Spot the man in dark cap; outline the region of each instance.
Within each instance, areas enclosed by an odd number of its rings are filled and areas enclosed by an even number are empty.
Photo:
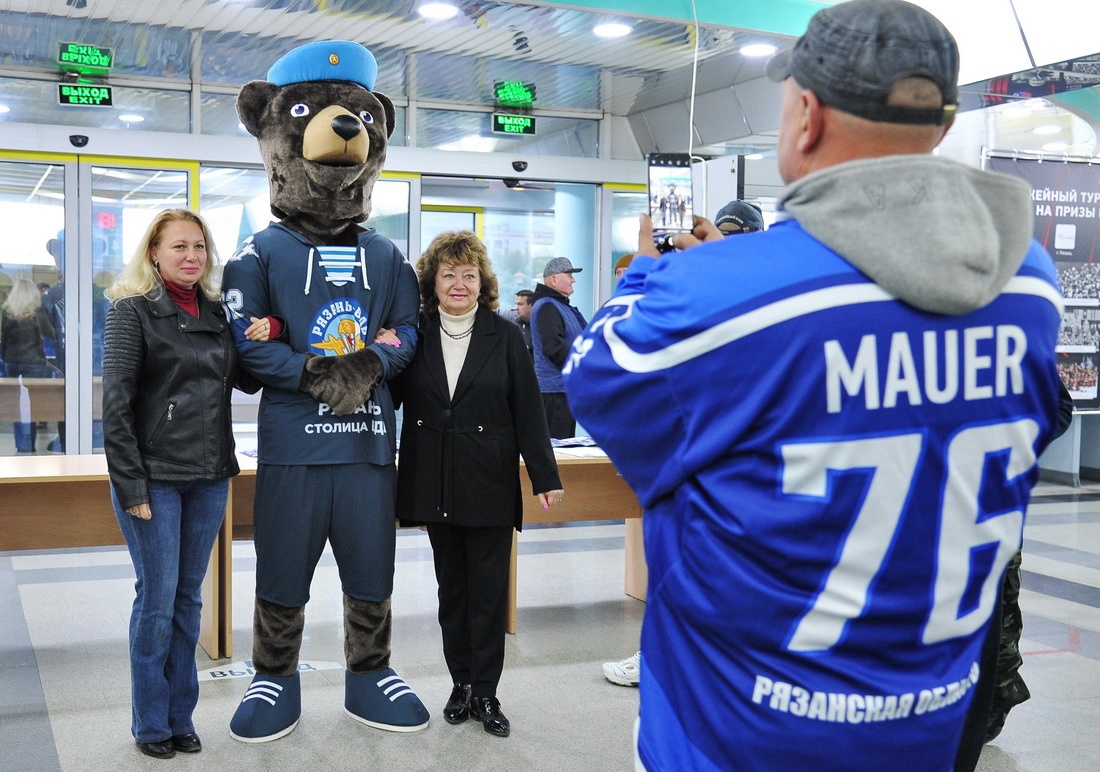
[[[785,184],[774,225],[765,231],[727,240],[705,220],[672,243],[683,251],[657,255],[648,218],[643,216],[639,252],[611,298],[574,346],[563,374],[571,406],[643,504],[649,583],[642,638],[637,758],[646,769],[820,770],[969,770],[977,761],[960,747],[1003,570],[1021,543],[1024,512],[1038,475],[1037,459],[1055,432],[1059,385],[1054,353],[1062,304],[1052,259],[1033,241],[1030,190],[1024,182],[932,156],[957,110],[958,46],[934,16],[903,0],[851,0],[818,11],[793,50],[768,63],[768,74],[784,83],[777,160]]]
[[[719,210],[715,218],[714,225],[724,236],[759,231],[765,229],[761,208],[755,204],[736,199],[731,201]]]
[[[559,439],[573,438],[576,433],[576,423],[567,400],[561,374],[571,344],[584,328],[587,323],[580,311],[571,305],[569,298],[574,292],[575,274],[584,269],[575,268],[567,257],[554,257],[548,261],[544,269],[543,282],[536,285],[531,301],[531,322],[534,364],[540,387],[551,437]]]

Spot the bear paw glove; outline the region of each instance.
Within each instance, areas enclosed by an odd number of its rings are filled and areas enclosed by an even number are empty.
[[[333,357],[311,355],[307,358],[299,385],[299,390],[308,393],[319,402],[327,403],[336,415],[349,415],[367,400],[374,385],[383,379],[384,370],[381,360],[373,350],[365,348],[351,354]]]

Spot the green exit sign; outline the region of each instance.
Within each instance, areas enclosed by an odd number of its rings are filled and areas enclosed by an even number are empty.
[[[84,72],[102,72],[110,69],[113,63],[112,51],[108,48],[102,48],[97,46],[73,43],[61,43],[58,58],[59,65],[62,70],[72,70]]]
[[[522,135],[536,135],[536,118],[529,116],[495,113],[492,116],[492,132],[501,134]]]
[[[536,99],[536,89],[535,84],[518,81],[500,81],[494,83],[494,99],[498,105],[517,107],[531,107]]]
[[[112,90],[109,86],[86,85],[80,84],[58,84],[58,100],[60,105],[67,106],[94,106],[109,107],[113,105]]]

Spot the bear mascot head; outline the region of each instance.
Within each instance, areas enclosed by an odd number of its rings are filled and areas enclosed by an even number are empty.
[[[267,81],[251,81],[242,88],[237,101],[237,111],[247,131],[257,138],[269,178],[271,211],[285,225],[319,243],[355,243],[356,224],[370,216],[372,190],[385,160],[388,139],[395,127],[395,112],[391,99],[374,90],[378,67],[374,56],[362,45],[348,41],[320,41],[295,48],[271,67]]]

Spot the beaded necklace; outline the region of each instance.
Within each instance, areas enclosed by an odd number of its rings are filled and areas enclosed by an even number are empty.
[[[447,330],[443,323],[442,317],[440,319],[440,328],[448,337],[454,340],[460,340],[466,338],[472,334],[474,324],[472,319],[469,328],[463,332],[457,334],[453,334]]]

